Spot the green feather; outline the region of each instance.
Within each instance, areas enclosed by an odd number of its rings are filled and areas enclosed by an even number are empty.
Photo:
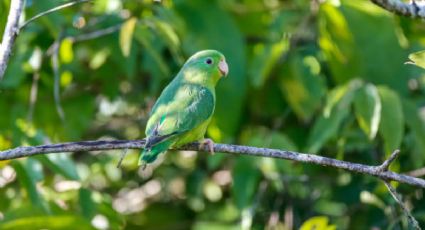
[[[206,129],[213,114],[215,106],[215,87],[218,81],[223,75],[219,69],[219,62],[225,60],[223,55],[220,52],[212,50],[205,50],[197,53],[190,58],[188,60],[177,75],[163,91],[153,107],[146,128],[147,143],[139,158],[139,165],[145,165],[151,163],[156,160],[158,155],[164,152],[171,147],[177,147],[195,141],[203,139]]]

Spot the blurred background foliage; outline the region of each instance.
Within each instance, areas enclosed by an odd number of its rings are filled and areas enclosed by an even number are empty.
[[[417,66],[406,64],[410,54],[425,49],[424,22],[395,16],[364,0],[293,1],[285,0],[217,0],[213,1],[163,0],[96,0],[77,5],[40,18],[26,26],[19,34],[4,80],[0,82],[0,150],[19,146],[96,139],[143,139],[148,112],[164,86],[169,82],[190,55],[201,49],[216,49],[224,52],[230,67],[229,77],[222,80],[217,87],[217,108],[207,135],[217,142],[230,143],[308,152],[343,160],[373,165],[380,164],[394,149],[401,148],[401,155],[391,169],[406,174],[425,165],[425,72]],[[189,152],[168,152],[154,170],[141,171],[136,164],[138,151],[129,151],[121,169],[115,168],[121,151],[89,152],[51,154],[16,160],[0,162],[0,229],[312,229],[409,229],[407,221],[381,181],[368,176],[353,174],[340,170],[275,159]],[[399,183],[398,187],[419,223],[425,224],[425,207],[423,190]],[[26,0],[24,19],[66,2],[57,0]],[[0,0],[0,35],[4,29],[10,0]],[[409,57],[420,66],[425,66],[423,53],[415,53]],[[412,174],[423,177],[423,170]]]

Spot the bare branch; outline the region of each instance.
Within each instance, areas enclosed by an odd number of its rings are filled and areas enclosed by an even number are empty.
[[[46,11],[40,13],[31,18],[23,23],[20,27],[20,29],[22,29],[30,23],[35,20],[41,17],[57,11],[65,8],[73,6],[77,4],[91,1],[93,0],[76,0],[78,1],[69,2],[59,6],[53,8]]]
[[[122,24],[118,24],[118,25],[111,26],[104,29],[102,29],[85,34],[78,35],[73,37],[69,37],[69,39],[73,42],[79,42],[93,39],[107,35],[111,34],[119,30],[122,26]]]
[[[395,150],[390,156],[390,157],[383,162],[383,164],[381,164],[378,168],[379,171],[388,171],[390,165],[397,157],[400,151],[399,150]]]
[[[371,0],[373,3],[385,9],[398,15],[406,16],[414,18],[420,18],[425,19],[425,6],[423,3],[419,4],[414,0],[413,0],[409,2],[405,2],[398,0]]]
[[[395,181],[425,188],[425,180],[389,171],[381,171],[379,166],[373,166],[343,161],[315,155],[282,150],[237,145],[223,144],[214,144],[214,151],[216,152],[265,157],[284,159],[300,162],[332,167],[342,169],[353,172],[370,175],[384,180]],[[124,149],[142,149],[146,140],[100,140],[98,141],[92,141],[72,142],[48,145],[22,147],[18,147],[10,150],[0,151],[0,160],[12,159],[40,154],[64,152],[96,151],[101,150]],[[207,146],[201,147],[199,143],[192,143],[176,149],[178,150],[209,151]]]
[[[8,17],[1,44],[0,45],[0,79],[1,81],[6,70],[8,61],[12,51],[12,47],[15,40],[19,32],[19,25],[18,27],[20,17],[22,13],[24,5],[24,0],[14,0],[10,2],[10,8]]]
[[[413,229],[419,230],[421,229],[417,221],[405,205],[402,200],[402,196],[401,195],[397,193],[396,189],[390,184],[389,180],[385,179],[383,179],[383,181],[388,190],[392,196],[398,204],[402,209],[404,213],[407,217],[408,218],[408,222],[415,228]],[[378,171],[383,172],[387,172],[389,169],[390,164],[396,159],[400,151],[399,150],[395,150],[390,156],[390,157],[383,162],[377,169]]]
[[[421,177],[425,176],[425,167],[417,169],[416,169],[406,173],[404,174],[409,175],[415,177]]]

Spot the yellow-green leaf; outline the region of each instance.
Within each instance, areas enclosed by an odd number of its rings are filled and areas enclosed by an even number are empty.
[[[66,38],[62,40],[59,51],[59,56],[62,63],[70,63],[73,59],[74,55],[73,54],[73,48],[72,50],[73,43],[71,39],[70,38]]]
[[[131,47],[132,39],[134,30],[137,20],[136,18],[130,18],[125,22],[121,28],[120,32],[119,41],[121,50],[124,56],[127,57],[129,56]]]
[[[313,217],[304,222],[302,226],[301,225],[300,230],[336,230],[336,226],[334,225],[328,225],[328,217],[324,216],[315,216],[317,217]]]
[[[65,71],[61,73],[60,80],[60,84],[62,87],[66,87],[67,86],[72,82],[73,76],[71,72],[69,71]]]
[[[4,222],[0,224],[0,228],[4,230],[27,229],[27,230],[44,229],[85,229],[83,230],[96,229],[91,226],[89,222],[80,217],[76,215],[72,216],[73,215],[58,215],[56,216],[38,216],[19,218]]]
[[[410,62],[406,62],[406,64],[412,64],[425,69],[425,50],[421,51],[420,51],[410,54],[409,56]]]

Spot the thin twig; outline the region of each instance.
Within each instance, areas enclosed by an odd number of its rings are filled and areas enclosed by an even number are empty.
[[[392,12],[398,15],[406,16],[414,18],[420,18],[425,19],[425,6],[423,3],[419,4],[414,0],[413,0],[409,2],[405,2],[398,0],[371,0],[373,3],[388,11]]]
[[[397,158],[400,151],[399,150],[395,150],[390,156],[390,157],[383,162],[378,168],[378,170],[383,171],[388,171],[390,164]]]
[[[91,1],[93,0],[79,0],[75,1],[69,2],[59,6],[53,8],[46,11],[40,13],[31,18],[23,23],[20,27],[20,29],[22,29],[30,23],[35,20],[41,17],[57,11],[62,9],[76,5],[82,3]]]
[[[10,3],[10,8],[5,29],[3,35],[2,41],[0,44],[0,79],[1,81],[6,70],[8,61],[10,57],[12,51],[12,47],[19,32],[19,20],[23,10],[24,4],[24,0],[11,0]]]
[[[69,37],[69,39],[73,42],[79,42],[93,39],[110,34],[111,34],[119,30],[122,26],[122,24],[118,24],[107,28],[95,31],[90,33],[78,35],[73,37]]]
[[[246,146],[226,144],[214,144],[214,152],[229,153],[243,155],[266,157],[284,159],[300,162],[332,167],[342,169],[353,172],[369,175],[385,180],[394,181],[425,188],[425,180],[389,171],[382,172],[378,170],[379,166],[374,166],[338,160],[331,158],[310,154],[301,153],[290,151]],[[34,155],[51,153],[64,152],[96,151],[101,150],[124,149],[142,149],[146,140],[142,140],[106,140],[92,141],[72,142],[48,145],[22,147],[18,147],[10,150],[0,151],[0,160],[4,160],[30,156]],[[178,150],[209,151],[207,146],[200,147],[199,143],[191,143],[176,149]]]
[[[425,167],[423,168],[421,168],[414,170],[411,171],[404,174],[409,175],[415,177],[421,177],[425,176]]]
[[[407,217],[408,218],[408,222],[417,230],[421,229],[417,221],[402,201],[402,197],[401,195],[397,193],[396,189],[391,185],[388,179],[383,179],[383,181],[388,190],[392,196],[402,209],[404,213]],[[390,164],[396,159],[399,154],[400,150],[395,150],[390,156],[389,158],[384,161],[381,165],[377,167],[377,171],[382,172],[387,172],[389,169]]]
[[[405,214],[408,218],[409,222],[416,230],[420,230],[421,228],[419,225],[419,224],[405,205],[402,200],[401,195],[398,194],[396,190],[388,181],[384,180],[384,182],[387,188],[394,199],[402,209]]]

